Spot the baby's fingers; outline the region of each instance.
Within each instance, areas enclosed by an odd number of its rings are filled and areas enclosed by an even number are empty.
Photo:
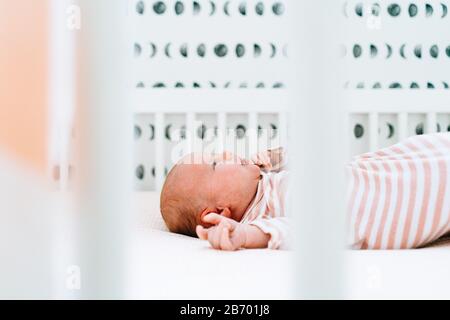
[[[230,231],[228,227],[225,227],[222,229],[220,243],[220,248],[223,250],[229,251],[233,251],[236,249],[233,245],[230,240]]]
[[[255,155],[252,155],[250,159],[251,163],[256,164],[254,165],[258,165],[262,164],[257,154],[253,154]]]
[[[203,217],[203,222],[205,222],[213,225],[217,225],[225,218],[220,215],[216,213],[209,213]]]
[[[206,229],[200,225],[199,224],[196,228],[196,232],[199,238],[199,239],[204,240],[208,240],[208,233],[207,229]]]
[[[220,250],[221,248],[221,244],[220,246],[221,240],[221,236],[223,228],[223,225],[218,225],[220,226],[215,227],[211,234],[209,234],[209,241],[213,248],[218,249]]]
[[[269,156],[266,152],[263,152],[252,156],[251,159],[252,163],[266,169],[270,169],[271,167],[271,160]]]

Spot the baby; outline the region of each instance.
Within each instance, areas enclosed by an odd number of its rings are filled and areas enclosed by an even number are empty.
[[[170,231],[191,236],[197,236],[201,239],[209,241],[214,248],[225,250],[236,250],[242,248],[265,248],[280,249],[285,247],[288,224],[285,217],[285,196],[287,188],[287,171],[284,171],[284,159],[282,149],[264,152],[254,156],[251,160],[242,159],[228,152],[220,154],[191,154],[181,159],[168,175],[161,194],[161,209],[162,215]]]
[[[289,229],[285,206],[287,193],[288,171],[284,170],[284,157],[282,148],[261,153],[248,160],[242,159],[230,153],[224,153],[219,155],[191,154],[182,159],[169,173],[161,194],[161,212],[170,231],[197,237],[209,241],[213,248],[224,250],[236,250],[242,248],[261,248],[282,249],[288,247]],[[349,246],[355,249],[402,249],[422,247],[450,233],[450,133],[440,133],[413,137],[387,148],[357,156],[347,166],[349,186],[348,211]]]

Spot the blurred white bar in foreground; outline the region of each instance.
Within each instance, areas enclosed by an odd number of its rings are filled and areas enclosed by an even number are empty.
[[[291,9],[293,28],[296,32],[292,50],[295,65],[296,89],[293,93],[294,107],[291,126],[294,130],[290,144],[292,152],[290,162],[294,173],[292,189],[293,208],[292,215],[297,218],[296,231],[298,247],[298,266],[297,270],[299,297],[309,299],[330,299],[343,297],[344,217],[345,182],[344,169],[346,150],[345,112],[340,102],[340,94],[338,89],[340,69],[338,53],[339,27],[338,15],[340,11],[339,1],[331,0],[291,1]]]
[[[0,206],[0,299],[47,299],[51,297],[51,218],[49,211],[49,195],[43,178],[15,159],[7,158],[1,152],[0,157],[0,193],[1,197]]]
[[[81,259],[82,298],[124,298],[125,252],[127,246],[128,218],[130,214],[129,201],[131,190],[132,130],[132,117],[127,85],[128,53],[127,38],[127,1],[115,0],[80,0],[81,18],[81,27],[79,41],[79,104],[77,137],[80,141],[80,159],[79,210],[81,218],[81,245],[80,249]]]

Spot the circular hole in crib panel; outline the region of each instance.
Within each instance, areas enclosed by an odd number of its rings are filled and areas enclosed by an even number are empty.
[[[217,44],[214,48],[214,52],[216,56],[220,58],[224,58],[228,53],[228,49],[227,45],[223,44]]]
[[[381,8],[379,4],[380,3],[374,3],[371,8],[371,12],[372,16],[378,17],[379,16],[381,12]]]
[[[353,54],[354,58],[358,58],[361,57],[362,53],[362,49],[361,45],[357,44],[354,44],[353,47]]]
[[[134,138],[135,140],[139,140],[141,138],[142,134],[142,130],[140,126],[138,125],[134,125]]]
[[[166,10],[167,10],[167,6],[164,2],[160,1],[158,1],[153,4],[153,9],[154,13],[158,15],[162,15],[165,14]]]
[[[155,136],[155,126],[153,124],[149,124],[148,126],[150,130],[149,139],[149,140],[153,141],[151,140],[154,140]]]
[[[359,139],[363,137],[364,135],[364,126],[358,123],[356,125],[355,123],[354,130],[353,129],[355,138]]]
[[[200,44],[197,48],[197,54],[200,58],[204,58],[206,55],[206,45],[202,43],[203,44]]]
[[[194,16],[196,16],[200,14],[202,12],[203,8],[201,4],[197,1],[193,1],[192,5],[193,7],[192,11]]]
[[[247,15],[247,3],[244,1],[240,3],[238,7],[238,12],[239,10],[240,15],[245,16]]]
[[[422,59],[422,45],[419,44],[414,47],[414,56],[418,59]]]
[[[272,5],[272,9],[273,13],[277,16],[282,16],[285,12],[285,7],[283,3],[281,2],[277,2]]]
[[[179,51],[180,55],[185,58],[188,58],[189,54],[189,48],[187,43],[185,43],[181,45]]]
[[[258,150],[265,150],[275,148],[281,146],[282,141],[280,141],[279,126],[279,118],[277,114],[260,114],[258,117]]]
[[[239,43],[239,44],[236,45],[236,50],[235,48],[236,55],[238,58],[242,58],[245,55],[246,49],[244,44]]]
[[[417,124],[415,128],[415,133],[416,135],[420,135],[424,134],[425,131],[424,124],[425,123],[421,122]]]
[[[246,157],[248,148],[248,139],[246,139],[247,135],[248,127],[248,114],[227,114],[227,131],[225,141],[225,148],[241,157]]]
[[[144,165],[141,164],[137,166],[135,170],[135,176],[139,181],[143,181],[145,177],[145,169]]]
[[[135,43],[134,46],[134,57],[137,58],[141,56],[142,52],[142,47],[139,43]]]
[[[391,17],[397,17],[399,16],[401,12],[401,8],[400,5],[396,3],[391,3],[393,4],[388,5],[387,9],[388,13]]]
[[[379,131],[378,143],[380,148],[387,147],[394,144],[398,141],[398,131],[397,133],[398,124],[397,115],[393,114],[379,114],[379,128],[378,133]]]
[[[408,117],[408,136],[412,136],[424,134],[426,131],[425,125],[426,121],[426,115],[424,114],[409,114]]]
[[[197,137],[202,140],[205,140],[206,136],[206,133],[207,129],[206,125],[202,124],[197,128]]]
[[[263,16],[265,12],[265,6],[263,2],[258,2],[255,6],[255,12],[257,16]]]
[[[155,56],[156,56],[158,52],[158,48],[156,44],[152,42],[149,43],[150,52],[148,56],[151,58],[155,58]]]
[[[357,3],[355,6],[355,13],[358,17],[362,17],[363,15],[363,13],[364,7],[362,3]]]
[[[350,152],[350,156],[354,156],[369,151],[368,121],[368,114],[351,114],[348,122],[349,126],[350,148],[349,147]]]
[[[427,3],[425,5],[425,14],[428,19],[430,17],[433,16],[434,10],[433,6],[431,4]]]
[[[144,1],[140,1],[136,3],[136,10],[137,14],[142,15],[145,13],[145,5]]]
[[[175,14],[179,16],[180,15],[182,15],[185,11],[185,6],[183,2],[181,1],[176,1],[174,7]]]
[[[253,54],[254,58],[258,58],[261,57],[262,53],[262,47],[258,44],[256,42],[253,46]]]
[[[418,83],[416,82],[411,82],[410,87],[410,89],[420,89],[420,87]]]
[[[239,124],[235,127],[236,137],[239,139],[243,139],[245,138],[247,129],[245,125],[243,124]]]
[[[196,121],[195,125],[196,131],[195,138],[196,136],[196,144],[202,149],[198,149],[196,145],[195,148],[198,151],[207,152],[209,153],[214,152],[218,149],[216,144],[217,140],[217,114],[196,114]]]
[[[438,114],[437,117],[437,121],[441,130],[440,132],[450,131],[450,114]]]
[[[195,137],[195,132],[187,132],[186,122],[187,118],[185,114],[174,113],[174,114],[165,114],[164,127],[165,134],[164,143],[164,155],[165,163],[169,166],[173,165],[184,155],[191,151],[192,141]],[[196,128],[191,128],[194,130]]]
[[[409,3],[408,11],[409,17],[413,18],[417,16],[418,12],[418,6],[416,4],[412,3],[410,5]]]
[[[439,54],[439,47],[436,45],[432,45],[430,48],[430,56],[435,59],[438,58]]]

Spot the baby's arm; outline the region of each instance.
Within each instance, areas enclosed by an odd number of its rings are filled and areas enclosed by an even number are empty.
[[[210,213],[203,218],[204,222],[214,225],[207,229],[199,225],[196,230],[197,234],[200,239],[209,241],[213,248],[221,250],[232,251],[244,248],[248,249],[267,248],[270,240],[270,235],[264,232],[258,227],[253,225],[240,223],[215,213]]]
[[[290,231],[289,219],[286,217],[277,217],[271,218],[267,217],[265,218],[260,218],[253,221],[249,222],[249,225],[254,226],[261,230],[265,234],[269,236],[269,240],[267,246],[270,249],[288,249],[290,245]]]

